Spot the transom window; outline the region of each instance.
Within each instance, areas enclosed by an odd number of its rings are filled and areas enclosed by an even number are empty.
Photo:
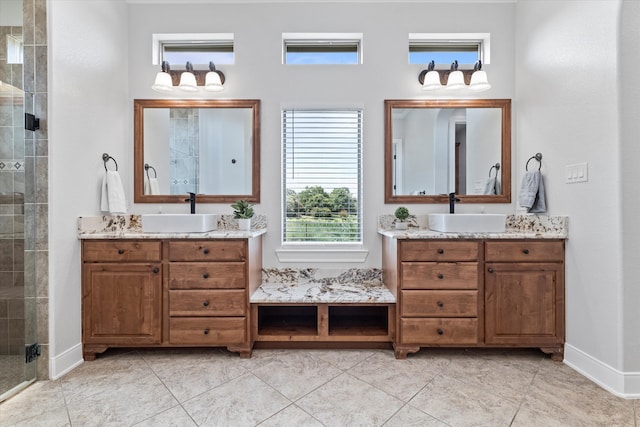
[[[285,33],[283,36],[283,63],[288,64],[358,64],[362,63],[361,52],[361,45],[362,35],[353,33],[345,34],[325,33]]]
[[[362,109],[284,109],[282,114],[283,172],[283,242],[293,243],[362,243],[362,181]]]
[[[213,61],[215,65],[224,64],[234,64],[234,43],[233,34],[221,33],[215,34],[153,34],[154,46],[154,64],[159,64],[163,61],[169,62],[173,69],[178,69],[186,64],[187,61],[191,62],[195,69],[207,69],[209,62]]]
[[[489,34],[473,34],[461,33],[449,34],[439,33],[435,34],[421,33],[413,33],[409,35],[409,47],[408,52],[409,64],[427,64],[433,60],[438,68],[445,68],[450,66],[453,61],[458,61],[459,65],[464,68],[468,68],[480,60],[485,64],[489,64]]]

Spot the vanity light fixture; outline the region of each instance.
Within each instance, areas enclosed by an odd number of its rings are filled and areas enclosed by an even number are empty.
[[[194,70],[190,62],[186,62],[186,71],[182,72],[171,70],[168,61],[162,61],[162,71],[158,72],[154,83],[152,89],[163,93],[172,92],[176,86],[181,90],[187,92],[197,92],[203,87],[205,91],[212,92],[218,92],[224,89],[225,76],[222,71],[216,70],[215,66],[213,62],[209,62],[209,70]]]
[[[204,90],[212,92],[218,92],[224,90],[223,83],[224,85],[225,78],[224,74],[220,71],[215,69],[215,65],[211,60],[209,63],[209,70],[205,77],[205,85]]]
[[[485,71],[481,70],[482,64],[479,60],[474,66],[473,70],[459,70],[458,60],[455,60],[451,65],[450,70],[446,70],[439,72],[435,69],[435,62],[431,61],[428,65],[427,69],[421,71],[418,77],[422,90],[431,91],[442,89],[451,90],[460,90],[467,89],[476,92],[487,90],[491,87],[488,81],[487,75]]]
[[[181,74],[180,79],[179,88],[186,92],[195,92],[198,90],[196,78],[193,72],[193,66],[188,60],[186,63],[186,71]]]
[[[451,65],[451,71],[449,75],[445,88],[448,90],[456,90],[461,89],[465,87],[464,76],[462,71],[458,70],[458,62],[456,59]]]
[[[158,72],[155,79],[152,89],[161,92],[173,92],[173,87],[172,78],[169,73],[170,69],[169,63],[166,61],[162,61],[162,71]]]

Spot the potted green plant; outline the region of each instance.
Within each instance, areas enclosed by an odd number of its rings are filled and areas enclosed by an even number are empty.
[[[241,230],[250,230],[250,225],[251,219],[254,215],[253,205],[250,205],[247,201],[243,200],[239,200],[234,203],[230,206],[234,209],[234,218],[238,220],[238,228]]]
[[[394,214],[397,220],[395,224],[395,228],[399,230],[406,230],[407,228],[407,224],[405,221],[410,215],[409,210],[405,207],[400,206],[396,209]]]

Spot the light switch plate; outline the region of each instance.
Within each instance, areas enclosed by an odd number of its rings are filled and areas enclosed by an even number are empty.
[[[584,162],[565,166],[565,183],[571,183],[584,182],[588,181],[588,163]]]

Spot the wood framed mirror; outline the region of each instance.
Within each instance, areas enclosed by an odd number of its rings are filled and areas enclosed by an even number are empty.
[[[135,99],[134,104],[134,202],[139,203],[184,203],[189,192],[197,193],[197,203],[228,203],[242,199],[256,203],[260,201],[260,100],[222,100],[176,99],[148,100]]]
[[[385,100],[385,203],[448,203],[448,194],[454,191],[462,203],[511,203],[511,99],[441,99],[436,100]]]

